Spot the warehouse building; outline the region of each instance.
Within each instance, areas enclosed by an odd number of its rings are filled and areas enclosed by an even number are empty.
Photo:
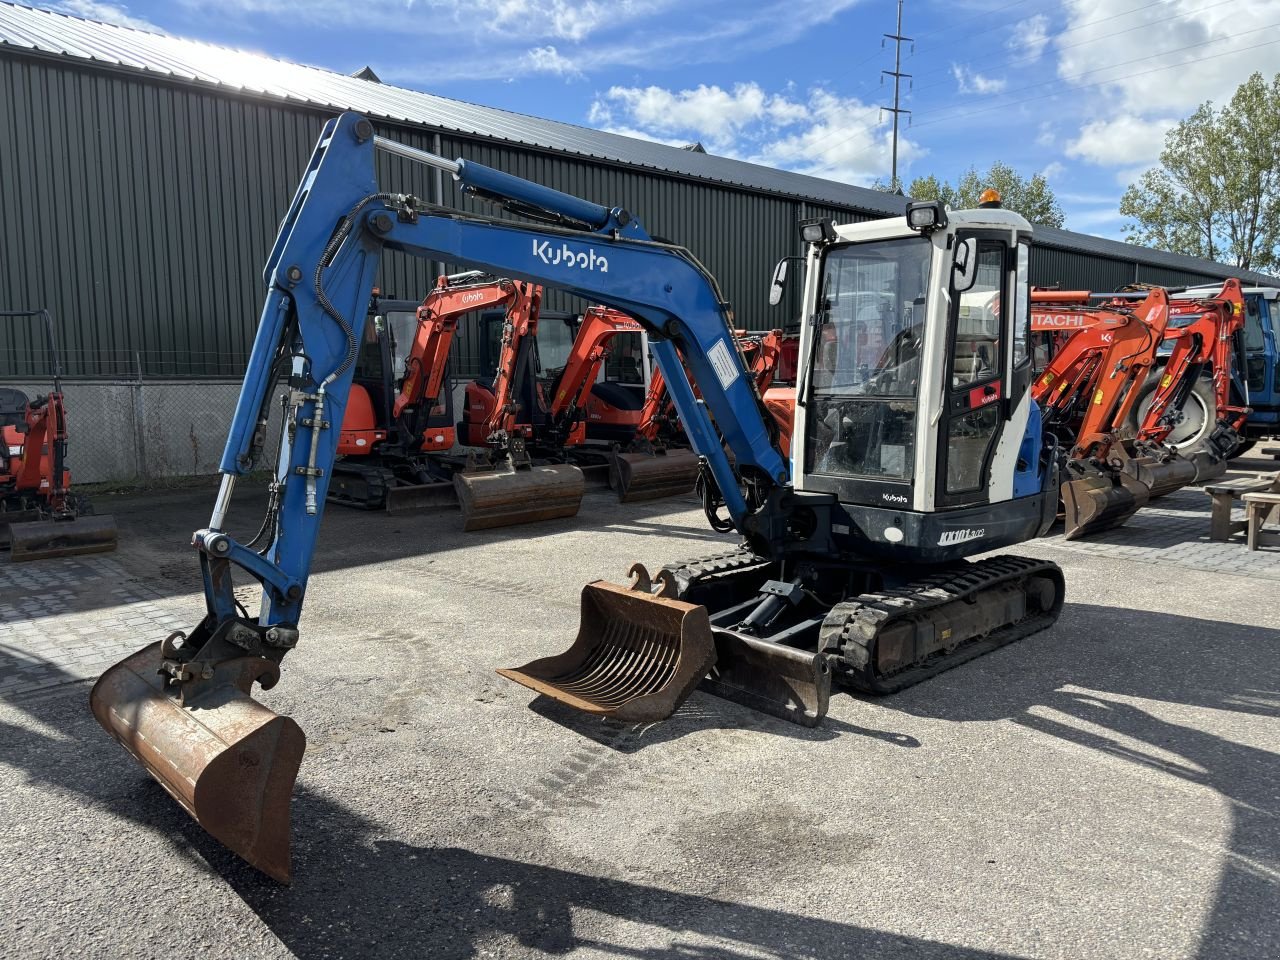
[[[881,192],[385,85],[368,69],[353,77],[211,45],[0,2],[0,243],[0,309],[45,305],[55,314],[73,426],[79,425],[74,465],[80,480],[137,479],[213,471],[264,294],[260,269],[323,122],[341,109],[360,111],[385,135],[448,157],[463,156],[588,199],[634,211],[653,235],[679,239],[717,276],[742,325],[759,330],[782,322],[767,305],[768,275],[779,256],[798,251],[796,222],[823,215],[844,222],[901,214],[905,200]],[[1102,290],[1140,281],[1167,285],[1211,283],[1231,275],[1262,284],[1267,278],[1221,265],[1065,231],[1038,228],[1031,266],[1033,283]],[[11,324],[0,332],[0,378],[35,392],[48,362],[36,330]],[[414,163],[382,155],[380,181],[445,206],[475,210],[450,181]],[[380,287],[400,297],[422,297],[440,266],[393,254],[384,259]],[[464,336],[457,374],[471,376],[477,352]]]

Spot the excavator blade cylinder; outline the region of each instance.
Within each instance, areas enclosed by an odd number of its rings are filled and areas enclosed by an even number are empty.
[[[252,656],[219,663],[195,695],[180,699],[166,687],[167,676],[161,674],[161,645],[156,642],[104,672],[90,692],[90,706],[97,720],[209,834],[256,868],[284,884],[290,881],[290,797],[305,748],[305,734],[291,718],[281,717],[248,696],[255,679],[270,687],[278,676],[278,666]]]
[[[634,502],[692,493],[700,464],[697,455],[689,450],[677,450],[655,455],[639,453],[617,453],[612,456],[609,468],[609,483],[617,494],[620,502]]]
[[[716,661],[709,676],[699,686],[706,692],[807,727],[817,726],[827,712],[832,680],[830,667],[825,656],[788,647],[765,640],[718,629],[715,633]]]
[[[499,674],[537,692],[582,711],[627,722],[646,722],[664,719],[673,714],[715,663],[716,649],[706,608],[599,581],[584,586],[581,598],[581,620],[578,634],[570,648],[562,654],[533,661],[523,667],[497,670]]]
[[[1121,473],[1109,475],[1098,474],[1064,482],[1060,489],[1064,509],[1065,539],[1073,540],[1122,525],[1149,500],[1149,495],[1145,485]]]
[[[113,517],[109,515],[96,516],[90,515],[64,520],[46,520],[10,524],[9,531],[11,558],[13,562],[62,557],[113,551],[117,545],[117,528]]]
[[[577,467],[566,465],[552,465],[513,470],[496,470],[489,472],[459,473],[453,478],[464,521],[464,530],[471,531],[526,523],[549,519],[576,516],[585,492],[585,478]]]
[[[1163,460],[1147,456],[1140,456],[1125,460],[1124,472],[1128,476],[1149,488],[1149,498],[1154,499],[1173,492],[1194,481],[1197,474],[1197,468],[1191,461],[1178,456]]]

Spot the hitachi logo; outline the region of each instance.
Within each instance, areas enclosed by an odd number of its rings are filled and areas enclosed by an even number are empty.
[[[909,502],[907,497],[902,495],[897,494],[883,493],[882,496],[882,500],[886,502],[893,503],[906,504]]]
[[[604,273],[608,273],[608,261],[606,257],[598,255],[593,248],[588,248],[586,252],[577,252],[571,249],[566,242],[557,248],[553,248],[550,242],[545,240],[540,241],[535,239],[533,243],[533,254],[546,265],[564,265],[575,268]]]
[[[985,537],[985,528],[978,528],[974,529],[967,528],[942,532],[938,544],[942,546],[956,545]]]

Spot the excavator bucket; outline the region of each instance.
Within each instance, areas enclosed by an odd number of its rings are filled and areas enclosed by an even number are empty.
[[[451,508],[459,502],[454,482],[448,481],[390,487],[386,492],[384,508],[386,513],[393,515],[402,515],[416,513],[441,508]]]
[[[454,476],[454,483],[464,522],[464,530],[471,531],[526,523],[549,519],[574,516],[578,513],[585,490],[585,479],[580,469],[570,465],[547,465],[520,469],[504,468],[474,472],[463,472]]]
[[[616,492],[620,502],[642,501],[686,494],[693,490],[699,467],[699,457],[690,450],[673,450],[654,454],[614,452],[610,457],[609,472],[609,485]]]
[[[0,549],[9,549],[12,539],[11,529],[12,525],[27,523],[41,519],[39,511],[32,509],[28,510],[0,511]]]
[[[97,720],[208,833],[256,868],[284,884],[290,881],[290,797],[305,748],[305,734],[291,718],[281,717],[248,696],[255,680],[268,689],[279,678],[279,666],[254,656],[230,660],[216,666],[193,694],[179,698],[166,687],[168,676],[161,674],[161,643],[148,646],[106,671],[91,690],[90,705]]]
[[[46,520],[10,524],[8,536],[12,561],[16,562],[114,551],[117,545],[117,527],[111,515],[94,516],[88,515],[72,519]]]
[[[669,718],[715,664],[716,648],[706,608],[598,580],[582,588],[580,632],[565,653],[533,661],[523,667],[497,670],[499,674],[537,692],[585,712],[628,722],[648,722]]]
[[[1154,499],[1175,491],[1194,481],[1197,475],[1197,468],[1193,462],[1176,455],[1165,459],[1148,456],[1138,456],[1126,459],[1123,469],[1126,475],[1148,487],[1150,499]]]
[[[1120,526],[1149,501],[1148,488],[1142,483],[1120,472],[1112,474],[1097,473],[1064,482],[1060,489],[1064,509],[1065,539],[1072,540]]]

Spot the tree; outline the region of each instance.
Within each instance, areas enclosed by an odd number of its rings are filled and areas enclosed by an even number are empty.
[[[983,190],[993,188],[1000,194],[1003,207],[1019,213],[1032,223],[1060,228],[1064,225],[1065,215],[1045,177],[1040,172],[1026,179],[1005,163],[997,161],[984,173],[980,174],[974,167],[966,171],[955,186],[932,175],[914,179],[906,193],[915,200],[941,200],[953,209],[968,209],[978,207]]]
[[[1208,101],[1167,133],[1159,167],[1147,171],[1123,194],[1119,212],[1135,221],[1123,227],[1128,241],[1187,255],[1228,262],[1245,269],[1266,270],[1280,265],[1280,73],[1268,84],[1260,73],[1254,73],[1234,94],[1229,104],[1217,110]]]

